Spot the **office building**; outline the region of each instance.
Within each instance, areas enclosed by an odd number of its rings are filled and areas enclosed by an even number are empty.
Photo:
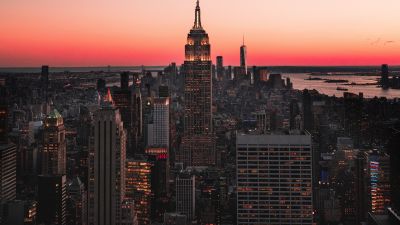
[[[184,173],[185,174],[179,174],[176,178],[176,212],[177,212],[186,216],[187,218],[187,223],[190,223],[195,217],[196,204],[195,187],[195,176],[193,175],[188,174]]]
[[[79,177],[75,177],[67,186],[68,200],[69,204],[68,205],[67,211],[68,211],[67,217],[67,221],[69,225],[86,225],[87,223],[87,193],[85,189],[85,186]]]
[[[222,80],[224,76],[224,71],[225,73],[223,63],[223,57],[221,56],[217,56],[216,59],[216,64],[217,76],[217,80]]]
[[[129,89],[129,74],[130,76],[129,72],[123,72],[120,74],[121,78],[121,82],[120,87],[122,90],[126,90]]]
[[[247,47],[244,42],[244,36],[243,38],[243,42],[241,47],[240,48],[240,66],[244,72],[243,71],[244,75],[247,75]]]
[[[137,216],[138,223],[141,225],[146,225],[151,224],[151,204],[152,196],[151,175],[152,163],[142,156],[137,155],[135,159],[127,159],[126,164],[126,179],[125,183],[126,191],[126,199],[129,200],[134,201],[134,210]]]
[[[169,174],[170,170],[169,165],[169,157],[168,148],[164,147],[154,147],[152,148],[146,148],[145,152],[148,158],[148,161],[152,163],[151,170],[151,187],[152,195],[151,212],[151,216],[155,221],[162,222],[163,216],[166,211],[167,211],[169,199],[168,195],[169,191]]]
[[[185,47],[185,61],[182,68],[185,77],[184,98],[184,132],[182,140],[181,149],[179,156],[179,161],[184,163],[185,166],[209,166],[215,164],[215,142],[212,127],[212,82],[210,50],[211,49],[208,35],[202,26],[201,21],[199,1],[197,1],[195,12],[195,20],[194,25],[187,37],[187,43]]]
[[[16,158],[17,154],[16,145],[9,143],[11,144],[0,144],[0,204],[7,201],[11,201],[16,199]]]
[[[383,64],[381,67],[381,84],[383,88],[388,88],[389,86],[389,68],[387,64]]]
[[[151,129],[148,129],[149,134],[148,135],[148,142],[147,140],[148,147],[164,147],[169,148],[169,113],[170,107],[169,109],[170,99],[168,98],[155,98],[153,106],[153,118],[151,126]]]
[[[66,225],[66,205],[67,195],[66,184],[66,175],[40,175],[38,178],[38,198],[37,196],[38,204],[37,212],[38,214],[38,223],[48,225]]]
[[[367,183],[368,187],[367,191],[368,205],[368,211],[374,215],[381,215],[386,213],[386,209],[391,205],[391,200],[390,177],[390,157],[388,154],[381,152],[377,150],[373,150],[366,153],[366,164],[365,168],[367,169]]]
[[[126,144],[126,133],[124,129],[120,111],[114,107],[110,91],[104,101],[101,108],[95,113],[89,150],[89,166],[88,197],[89,203],[88,207],[89,213],[89,225],[114,225],[119,223],[121,206],[125,193],[125,176]]]
[[[61,175],[66,174],[66,147],[65,130],[63,118],[59,112],[55,109],[44,119],[43,142],[43,147],[41,152],[42,168],[42,175]]]
[[[8,117],[8,105],[6,95],[7,97],[7,91],[5,87],[3,87],[0,83],[0,144],[3,143],[7,143],[8,139],[7,141]]]
[[[311,135],[238,135],[236,144],[237,156],[237,224],[268,224],[272,225],[291,224],[313,224],[312,178],[312,162],[311,139]]]

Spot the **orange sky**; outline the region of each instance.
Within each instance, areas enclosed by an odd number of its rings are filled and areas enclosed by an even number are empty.
[[[39,66],[46,63],[52,66],[156,65],[166,65],[173,61],[179,64],[183,61],[186,36],[193,23],[195,0],[61,0],[5,0],[0,2],[0,67],[29,66]],[[359,65],[400,64],[400,0],[248,0],[200,0],[202,12],[202,24],[210,36],[213,58],[217,55],[224,55],[226,65],[239,65],[239,49],[244,33],[248,50],[248,65]]]

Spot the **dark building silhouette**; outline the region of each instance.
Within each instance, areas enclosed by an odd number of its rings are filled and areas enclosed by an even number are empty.
[[[129,72],[124,72],[120,74],[121,78],[121,86],[120,86],[122,90],[128,90],[129,88]]]
[[[162,222],[164,214],[167,210],[169,198],[168,199],[169,163],[169,156],[167,148],[161,148],[154,147],[146,149],[146,154],[148,157],[149,163],[150,161],[152,165],[151,170],[151,183],[152,191],[153,197],[152,195],[151,212],[151,216],[154,221]]]
[[[303,109],[304,129],[310,132],[312,131],[313,127],[313,123],[312,104],[312,98],[310,93],[307,89],[303,91]]]
[[[224,74],[225,70],[223,64],[223,57],[221,56],[217,56],[216,59],[216,65],[217,75],[217,79],[220,80],[224,77]]]
[[[385,88],[389,87],[389,68],[387,64],[383,64],[381,68],[381,84],[383,88]]]
[[[201,21],[199,1],[198,0],[195,12],[195,20],[194,25],[187,37],[187,43],[185,47],[185,61],[183,65],[183,73],[185,77],[184,104],[184,133],[181,146],[180,159],[179,161],[183,162],[185,166],[207,166],[215,164],[214,143],[214,139],[212,127],[212,82],[210,50],[210,44],[208,35],[201,25]]]
[[[96,84],[97,91],[101,92],[105,92],[106,88],[106,81],[103,79],[98,79],[97,82],[97,86]]]
[[[244,75],[247,75],[247,47],[244,42],[244,36],[243,38],[243,42],[241,47],[240,48],[240,66],[244,71]]]
[[[159,88],[159,97],[162,98],[168,98],[170,96],[169,91],[169,87],[164,85],[160,85]]]
[[[48,225],[66,225],[66,202],[67,198],[66,181],[66,175],[40,175],[38,178],[38,194],[37,198],[38,202],[38,206],[37,210],[38,216],[38,223]]]
[[[7,91],[5,87],[0,84],[0,144],[3,143],[7,143],[7,138],[8,120],[8,114],[7,95]]]
[[[394,127],[392,131],[392,135],[390,138],[388,146],[388,152],[390,156],[390,170],[391,168],[390,174],[391,178],[390,179],[392,205],[394,209],[398,212],[400,212],[400,191],[399,193],[400,187],[400,141],[400,124],[398,124]]]
[[[41,69],[41,74],[40,79],[42,87],[42,93],[45,97],[47,103],[48,93],[49,77],[49,66],[45,65],[43,65]]]

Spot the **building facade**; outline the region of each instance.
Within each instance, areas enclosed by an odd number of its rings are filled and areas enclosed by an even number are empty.
[[[112,99],[110,93],[107,100],[103,105],[96,113],[95,112],[89,151],[89,179],[88,184],[89,216],[89,225],[111,225],[118,224],[120,218],[121,206],[125,193],[125,176],[126,144],[126,135],[120,113],[112,104]]]
[[[177,212],[186,216],[188,221],[186,222],[189,223],[195,218],[195,207],[196,203],[195,198],[196,198],[195,193],[195,175],[181,174],[177,176],[176,181],[176,212]]]
[[[43,140],[43,146],[41,154],[42,166],[42,175],[61,175],[66,174],[66,148],[65,129],[63,119],[60,113],[55,109],[47,115],[44,121]]]
[[[311,225],[313,222],[312,179],[312,165],[311,136],[307,135],[237,135],[237,224],[267,224],[274,225],[291,224]]]
[[[185,47],[185,61],[182,68],[185,77],[184,94],[184,134],[182,140],[181,151],[179,157],[179,161],[183,162],[185,166],[209,166],[215,164],[215,144],[212,126],[212,79],[210,51],[211,49],[208,35],[201,25],[201,13],[198,0],[195,12],[195,20],[194,25],[187,37],[187,43]]]

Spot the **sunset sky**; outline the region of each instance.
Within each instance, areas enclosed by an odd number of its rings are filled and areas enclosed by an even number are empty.
[[[0,67],[39,66],[46,63],[52,66],[103,66],[166,65],[173,61],[179,64],[183,62],[186,36],[193,24],[194,16],[195,0],[15,0],[0,0]],[[213,58],[218,55],[224,56],[224,65],[239,65],[239,49],[244,33],[248,49],[248,65],[378,65],[384,63],[400,65],[400,0],[395,0],[200,0],[203,27],[209,33]]]

